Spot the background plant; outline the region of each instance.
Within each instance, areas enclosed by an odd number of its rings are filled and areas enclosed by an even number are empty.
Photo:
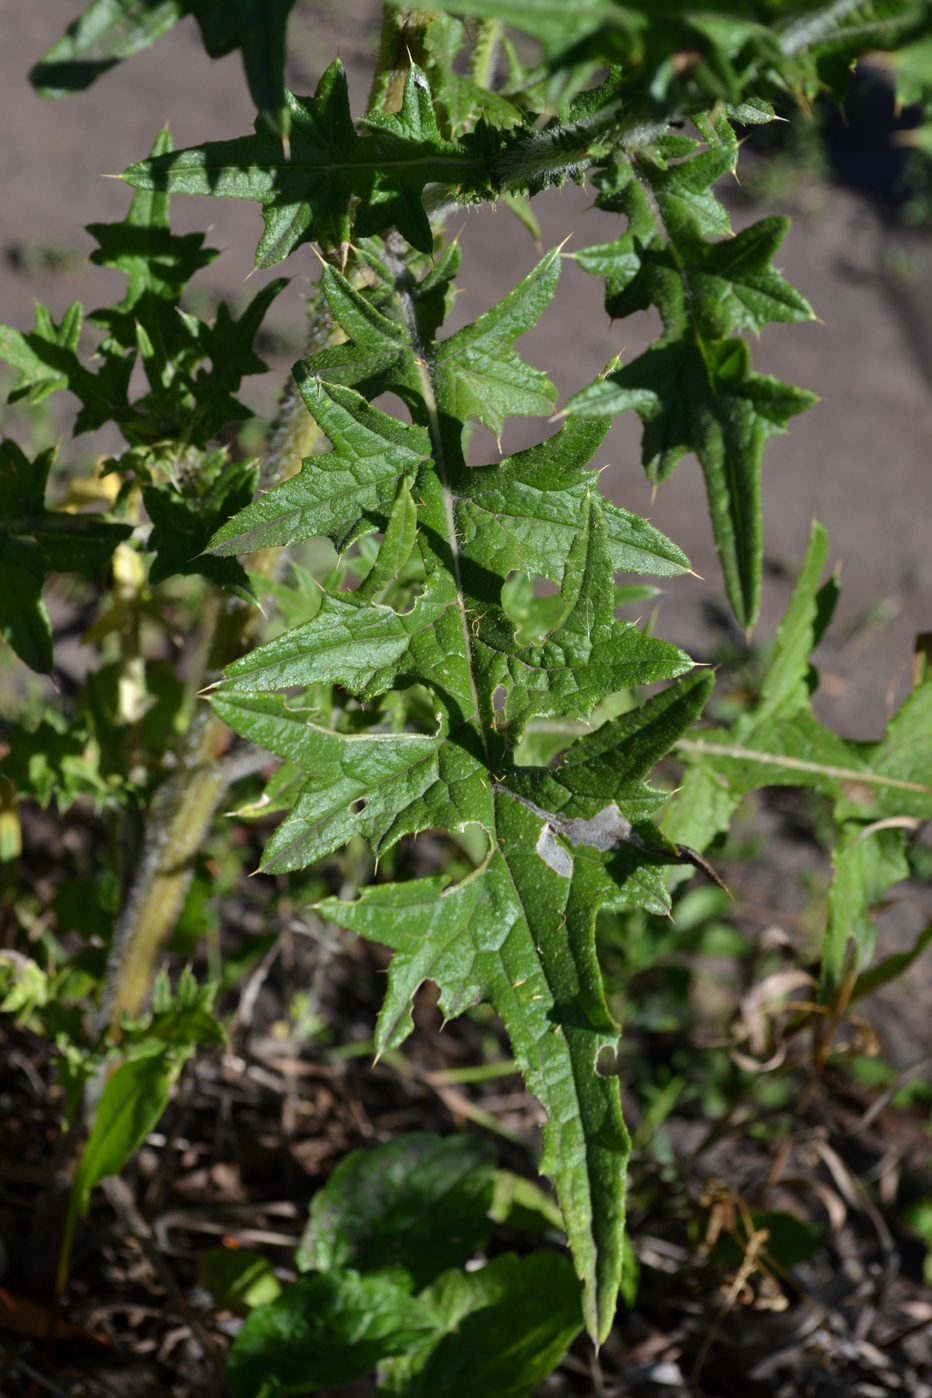
[[[833,1053],[848,1006],[910,962],[873,964],[876,907],[908,871],[906,846],[930,812],[929,684],[920,662],[914,691],[876,744],[847,743],[813,719],[811,651],[830,620],[838,580],[821,583],[828,541],[818,525],[757,696],[728,729],[693,729],[715,683],[681,652],[614,615],[647,590],[614,574],[673,576],[690,566],[676,544],[600,495],[590,462],[614,414],[633,408],[643,420],[643,465],[658,485],[690,450],[701,460],[728,599],[741,627],[756,623],[761,593],[760,463],[765,440],[811,403],[813,395],[753,372],[745,332],[813,315],[772,264],[788,223],[768,216],[735,236],[712,186],[735,166],[742,134],[774,117],[774,103],[842,93],[849,64],[868,49],[911,54],[927,33],[923,6],[827,6],[547,11],[457,4],[477,25],[435,11],[387,10],[369,110],[355,123],[338,61],[308,99],[286,94],[281,77],[288,6],[236,5],[222,23],[210,8],[96,2],[33,72],[47,92],[76,89],[193,9],[212,53],[240,46],[260,113],[255,134],[174,152],[166,132],[124,178],[137,190],[124,223],[93,226],[97,262],[126,273],[125,299],[87,318],[102,336],[90,367],[80,353],[81,307],[56,324],[40,306],[33,332],[0,331],[0,353],[19,373],[13,399],[69,389],[81,402],[75,433],[114,422],[126,447],[49,509],[45,494],[53,457],[3,445],[0,626],[22,661],[47,674],[55,663],[41,589],[46,570],[105,578],[102,611],[86,637],[101,657],[65,726],[52,702],[7,725],[4,775],[18,797],[92,804],[103,817],[87,907],[56,897],[57,938],[31,902],[13,899],[5,1010],[52,1041],[66,1090],[65,1215],[57,1278],[64,1285],[71,1233],[97,1182],[115,1174],[158,1122],[187,1054],[224,1037],[211,1000],[276,942],[208,958],[209,986],[152,980],[169,936],[204,915],[196,862],[227,787],[266,772],[265,788],[244,790],[242,818],[284,813],[264,847],[263,867],[330,924],[395,949],[373,1047],[395,1052],[411,1030],[411,999],[429,979],[448,1018],[483,1000],[501,1017],[516,1061],[547,1115],[540,1169],[553,1180],[582,1296],[580,1317],[553,1328],[552,1365],[582,1319],[594,1340],[609,1336],[625,1272],[624,1191],[630,1144],[619,1098],[627,988],[658,966],[659,927],[678,881],[700,867],[748,792],[779,783],[811,788],[834,806],[834,875],[813,1002],[784,1012],[774,1052],[806,1080],[797,1119]],[[442,230],[455,207],[500,198],[534,226],[528,198],[565,178],[592,181],[598,205],[627,219],[617,239],[573,254],[587,272],[603,277],[613,319],[655,306],[664,330],[650,350],[571,395],[565,424],[534,448],[481,467],[466,466],[469,425],[554,412],[556,391],[512,346],[545,310],[560,271],[558,249],[473,324],[443,337],[460,253]],[[328,1266],[258,1308],[236,1345],[231,1375],[247,1394],[251,1336],[290,1339],[295,1352],[268,1381],[281,1392],[332,1384],[393,1356],[388,1391],[424,1392],[439,1315],[464,1317],[463,1281],[350,1279]],[[252,342],[282,279],[260,292],[237,321],[223,305],[212,323],[181,310],[185,283],[211,256],[200,235],[171,235],[168,197],[185,193],[259,200],[265,220],[256,265],[273,266],[306,241],[318,244],[324,265],[309,307],[308,343],[259,463],[231,450],[242,377],[264,370]],[[350,1330],[334,1371],[313,1368],[321,1339],[299,1335],[311,1287],[350,1307],[380,1342],[352,1360]],[[633,1066],[648,1103],[634,1145],[662,1154],[662,1124],[690,1079]],[[730,1230],[750,1268],[774,1280],[754,1219],[731,1202]],[[446,832],[440,869],[412,878],[403,842],[424,830]],[[687,769],[678,793],[645,780],[669,752]],[[528,70],[502,24],[533,30],[542,62]],[[747,1110],[748,1094],[730,1069],[718,1086],[726,1114]],[[763,1052],[771,1029],[738,1021],[735,1042]],[[503,1281],[481,1304],[509,1306],[511,1265],[493,1262]],[[19,827],[7,787],[6,853],[15,860]],[[269,638],[259,603],[276,605],[287,629]],[[402,400],[410,422],[372,405],[387,392]],[[519,1367],[516,1394],[544,1376]],[[546,1250],[532,1266],[567,1276]],[[194,640],[180,670],[178,630]],[[329,539],[301,561],[288,550]],[[436,1373],[430,1391],[461,1391]]]

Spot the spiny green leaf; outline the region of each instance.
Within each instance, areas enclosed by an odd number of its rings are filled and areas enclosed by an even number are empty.
[[[586,718],[601,694],[670,677],[692,667],[688,657],[671,645],[642,635],[633,624],[615,621],[610,565],[604,547],[592,540],[593,528],[582,525],[576,546],[587,560],[580,578],[572,577],[572,590],[559,626],[543,645],[516,646],[513,626],[493,596],[485,597],[490,609],[475,618],[471,645],[465,639],[459,598],[451,580],[435,572],[410,611],[399,614],[389,608],[362,605],[351,595],[325,597],[314,620],[260,647],[227,667],[221,689],[248,692],[325,682],[340,684],[367,700],[407,682],[415,675],[434,690],[452,728],[475,719],[476,690],[468,672],[475,666],[486,690],[506,683],[509,693],[504,716],[512,734],[519,735],[531,713],[568,712]],[[483,708],[493,717],[488,691]],[[598,592],[594,576],[602,573]]]
[[[434,277],[428,276],[422,285],[410,289],[411,325],[387,316],[331,266],[323,268],[321,281],[335,318],[348,337],[348,343],[322,351],[295,371],[302,387],[313,373],[332,383],[346,383],[371,398],[391,389],[400,395],[425,427],[430,423],[422,402],[423,387],[420,363],[425,343],[430,345],[433,375],[442,376],[444,392],[459,421],[479,420],[499,433],[507,415],[550,414],[557,392],[543,373],[523,362],[512,348],[513,342],[531,328],[553,297],[560,271],[559,249],[552,249],[500,303],[449,338],[431,343]],[[444,269],[444,279],[451,277],[460,263],[458,254]],[[382,276],[391,283],[391,271],[382,265]]]
[[[591,1333],[604,1334],[612,1319],[622,1263],[621,1232],[627,1140],[614,1081],[600,1077],[594,1067],[601,1047],[617,1042],[618,1031],[606,1007],[593,942],[597,907],[627,901],[662,909],[662,882],[627,840],[632,831],[615,804],[599,812],[608,792],[616,789],[609,758],[602,791],[590,773],[589,792],[572,808],[596,813],[595,819],[573,823],[541,808],[518,789],[522,785],[541,795],[550,774],[519,771],[504,775],[494,794],[495,845],[480,870],[452,889],[435,879],[366,890],[354,904],[328,900],[322,907],[329,919],[396,949],[375,1041],[382,1050],[401,1043],[411,1028],[410,1000],[423,980],[432,979],[441,989],[441,1008],[449,1018],[480,998],[489,1001],[501,1016],[526,1079],[547,1110],[541,1169],[555,1180],[575,1261],[584,1283],[584,1310]]]
[[[666,224],[671,240],[665,243],[651,222],[650,230],[638,238],[631,229],[616,242],[583,250],[574,256],[585,271],[606,277],[606,308],[615,319],[657,305],[668,331],[680,334],[692,322],[701,338],[718,338],[736,331],[758,332],[773,321],[795,323],[814,318],[808,303],[771,264],[789,228],[790,219],[773,217],[760,220],[732,238],[711,244],[700,237],[691,220],[676,219],[671,210]]]
[[[760,501],[760,470],[765,439],[785,430],[789,419],[815,403],[813,394],[751,371],[749,346],[741,339],[712,340],[699,347],[689,337],[657,343],[633,362],[573,396],[566,410],[580,416],[622,412],[633,407],[644,421],[643,454],[649,480],[663,482],[686,452],[695,451],[703,468],[716,543],[732,608],[738,621],[748,628],[756,622],[760,604],[762,540]]]
[[[210,548],[223,555],[327,534],[341,551],[362,532],[385,526],[402,476],[411,476],[414,500],[418,500],[421,479],[433,472],[431,439],[416,348],[406,327],[384,314],[329,266],[321,274],[328,299],[349,341],[319,354],[295,371],[309,409],[334,445],[332,453],[308,459],[300,475],[270,491],[215,535]],[[584,468],[607,430],[609,417],[583,422],[572,421],[548,441],[489,467],[450,470],[458,532],[502,574],[524,565],[559,584],[596,472]],[[556,253],[550,253],[502,304],[457,335],[432,347],[432,367],[464,416],[475,414],[499,430],[504,414],[548,410],[552,390],[536,391],[542,375],[522,364],[509,348],[514,337],[528,329],[552,295],[560,264]],[[605,501],[601,503],[612,568],[670,576],[688,569],[688,561],[678,548],[639,517]],[[359,386],[372,398],[391,388],[405,395],[418,421],[411,427],[366,404],[356,393],[337,386],[333,379]],[[415,319],[432,289],[432,276],[411,292]],[[495,397],[503,360],[511,380],[508,393]]]
[[[841,841],[833,854],[833,880],[829,895],[828,915],[822,956],[820,998],[828,999],[846,974],[849,949],[853,943],[853,970],[861,971],[870,964],[876,947],[877,929],[874,914],[890,886],[909,877],[909,869],[903,849],[904,833],[900,828],[869,831],[863,824],[848,822]]]
[[[601,1045],[617,1041],[618,1032],[603,1007],[594,1024],[580,1003],[580,993],[599,982],[594,955],[578,970],[565,921],[570,882],[549,868],[535,851],[543,825],[525,805],[503,796],[498,800],[499,839],[508,855],[496,849],[484,869],[453,889],[443,890],[444,880],[431,879],[367,890],[355,904],[329,902],[321,907],[338,924],[394,948],[388,988],[377,1031],[377,1046],[383,1050],[403,1041],[412,1026],[409,1001],[421,983],[429,978],[441,986],[441,1009],[450,1018],[481,998],[489,1001],[502,1017],[523,1072],[547,1112],[541,1169],[553,1178],[564,1208],[570,1245],[587,1285],[586,1313],[590,1329],[601,1329],[614,1311],[615,1252],[623,1216],[623,1179],[628,1147],[615,1082],[599,1077],[594,1065]]]
[[[26,396],[31,404],[40,402],[53,391],[68,387],[83,403],[74,428],[75,434],[95,430],[111,419],[119,421],[126,414],[128,386],[133,364],[133,356],[107,355],[100,370],[95,375],[81,364],[77,352],[83,319],[82,307],[76,301],[66,312],[58,327],[45,307],[36,304],[34,331],[24,334],[8,327],[0,327],[0,357],[20,371],[21,378],[10,396],[10,402]]]
[[[41,594],[45,576],[45,570],[39,549],[35,545],[0,531],[0,634],[27,665],[36,672],[51,673],[53,660],[51,624]]]
[[[85,90],[101,75],[126,58],[147,48],[190,10],[189,0],[118,0],[93,0],[90,5],[68,27],[61,39],[51,46],[30,72],[29,77],[40,96],[57,98]]]
[[[468,542],[475,538],[497,573],[506,574],[514,569],[526,569],[561,585],[588,491],[596,490],[597,472],[583,468],[597,450],[611,420],[607,418],[569,419],[559,432],[546,441],[490,466],[471,468],[456,479],[457,523]],[[599,502],[612,569],[638,574],[673,576],[689,570],[689,561],[675,545],[640,517],[602,498]]]
[[[628,1147],[616,1083],[595,1071],[599,1050],[619,1036],[605,1004],[593,941],[597,910],[623,902],[665,910],[664,865],[690,858],[644,817],[665,799],[641,779],[699,713],[711,680],[691,676],[630,715],[572,746],[557,768],[516,767],[512,751],[532,713],[588,715],[605,693],[681,674],[691,665],[684,653],[615,619],[614,567],[680,572],[687,560],[649,526],[598,498],[588,461],[607,423],[570,423],[545,444],[493,466],[469,469],[462,454],[465,419],[494,396],[477,383],[510,385],[501,411],[526,410],[528,374],[509,348],[551,296],[559,263],[551,253],[503,305],[446,341],[432,338],[437,306],[396,252],[365,250],[378,284],[366,294],[330,268],[323,273],[333,311],[350,338],[309,366],[375,393],[403,388],[414,424],[394,423],[351,390],[304,374],[305,397],[335,447],[227,525],[213,545],[223,551],[325,532],[341,547],[364,533],[383,528],[388,556],[379,586],[409,544],[408,490],[417,510],[414,543],[427,577],[413,603],[405,587],[388,592],[392,606],[353,593],[325,594],[314,617],[229,666],[212,702],[231,726],[306,772],[300,796],[266,847],[265,868],[291,869],[323,857],[353,835],[363,835],[377,852],[425,828],[485,830],[488,853],[477,870],[453,888],[433,879],[366,890],[356,903],[327,902],[329,918],[396,948],[376,1041],[381,1049],[400,1044],[411,1026],[410,1001],[424,979],[435,980],[448,1016],[484,997],[501,1014],[529,1084],[548,1111],[543,1168],[556,1182],[592,1335],[604,1335],[611,1323],[622,1269],[623,1182]],[[377,709],[356,715],[352,732],[335,731],[274,691],[338,684],[364,705],[388,692],[423,687],[430,696],[430,716],[398,733]],[[511,571],[531,565],[562,589],[548,635],[522,645],[503,603]]]
[[[223,556],[326,534],[341,552],[363,531],[381,528],[387,522],[400,481],[410,474],[416,499],[420,474],[432,470],[429,431],[402,423],[364,402],[356,393],[322,381],[304,379],[302,385],[309,408],[335,447],[330,453],[308,459],[299,475],[269,491],[215,534],[210,549]],[[554,437],[493,465],[458,471],[453,487],[458,532],[482,551],[499,576],[524,567],[560,584],[588,491],[596,486],[597,473],[584,467],[605,434],[609,419],[570,420]],[[669,540],[641,518],[607,501],[600,501],[613,569],[670,577],[688,570],[688,558]]]
[[[260,114],[272,130],[287,140],[289,129],[289,113],[284,82],[287,21],[295,0],[192,0],[190,5],[201,31],[205,48],[212,59],[221,57],[240,48],[249,89]]]
[[[88,229],[101,245],[90,259],[100,265],[113,267],[127,275],[127,296],[115,306],[93,312],[89,319],[111,332],[103,350],[140,351],[152,392],[137,409],[154,419],[154,434],[183,435],[197,446],[206,446],[226,425],[252,415],[235,397],[243,377],[267,372],[267,366],[253,351],[254,340],[270,304],[289,282],[278,278],[257,293],[238,320],[233,317],[226,302],[221,302],[212,325],[180,311],[181,296],[190,278],[218,255],[213,249],[203,249],[203,234],[171,235],[168,193],[142,190],[136,192],[124,222],[108,225],[90,225]],[[154,159],[172,152],[170,133],[161,131],[149,155]],[[210,370],[196,367],[205,359],[212,361]]]
[[[600,508],[590,495],[584,503],[580,528],[567,557],[562,613],[548,636],[526,646],[514,646],[514,636],[509,637],[500,617],[480,619],[476,638],[491,649],[513,650],[506,663],[510,683],[505,709],[506,724],[520,734],[531,714],[567,714],[586,719],[601,696],[691,669],[689,658],[683,655],[680,666],[666,648],[651,655],[637,627],[614,620],[615,600],[610,555]]]
[[[31,70],[29,79],[42,97],[62,97],[88,88],[98,77],[128,57],[147,48],[184,16],[193,12],[201,29],[205,48],[212,58],[222,57],[236,48],[241,49],[250,91],[261,114],[273,129],[287,136],[288,126],[284,84],[286,22],[295,0],[94,0]]]
[[[226,302],[221,302],[212,325],[187,317],[186,322],[191,333],[195,361],[207,359],[211,361],[210,369],[198,368],[189,387],[193,402],[187,431],[193,441],[202,447],[212,442],[228,424],[254,416],[252,411],[236,398],[244,377],[268,372],[268,366],[254,351],[254,342],[270,305],[289,284],[288,278],[276,278],[258,292],[237,319],[232,315]]]
[[[710,243],[709,237],[730,232],[727,214],[713,194],[712,183],[736,163],[737,144],[727,117],[696,119],[710,146],[697,155],[697,140],[667,133],[629,159],[617,156],[599,177],[599,206],[625,214],[629,225],[620,239],[575,254],[583,269],[606,278],[606,309],[615,318],[657,306],[666,334],[642,356],[573,396],[566,408],[578,414],[638,411],[644,424],[642,456],[651,483],[663,482],[686,452],[695,450],[703,467],[715,538],[734,615],[745,628],[753,625],[759,612],[762,560],[760,469],[764,441],[816,400],[813,395],[751,372],[749,348],[737,334],[760,331],[768,322],[812,319],[812,309],[771,264],[790,223],[786,219],[765,218],[731,239]],[[671,166],[671,158],[691,156]]]
[[[45,490],[56,449],[45,450],[31,462],[15,442],[7,438],[0,445],[0,633],[31,669],[46,673],[52,670],[52,629],[41,595],[46,571],[79,571],[95,577],[107,562],[117,544],[132,534],[132,527],[93,516],[51,512],[45,508]]]
[[[205,546],[219,523],[241,508],[254,494],[259,470],[252,462],[242,462],[221,469],[212,485],[199,498],[185,497],[167,487],[147,486],[143,488],[143,501],[153,524],[147,547],[157,555],[150,569],[150,582],[155,584],[177,574],[185,575],[202,574],[218,586],[250,601],[253,596],[252,588],[243,566],[232,558],[217,558],[205,553]]]
[[[263,856],[264,867],[278,871],[303,867],[344,844],[357,833],[367,838],[376,852],[388,848],[404,834],[438,823],[455,824],[459,813],[443,800],[444,789],[453,783],[454,764],[474,776],[475,768],[462,754],[442,752],[441,740],[428,735],[367,733],[346,735],[313,723],[305,712],[290,710],[279,696],[234,692],[213,698],[215,712],[238,732],[299,767],[303,775],[299,793],[289,814],[269,839]]]
[[[525,364],[511,348],[513,342],[533,326],[553,296],[560,271],[560,249],[553,249],[543,257],[534,270],[511,292],[477,320],[436,345],[434,374],[442,379],[442,393],[460,421],[479,420],[499,433],[508,414],[548,414],[556,401],[556,391],[543,373]]]
[[[708,672],[695,671],[646,701],[642,706],[609,720],[593,732],[574,739],[558,766],[544,769],[517,769],[510,778],[512,789],[566,820],[591,817],[597,814],[606,790],[611,789],[632,820],[643,820],[667,800],[668,793],[648,787],[643,781],[656,764],[698,719],[714,687],[714,676]]]
[[[123,177],[136,188],[259,200],[264,207],[265,231],[256,254],[256,266],[270,267],[303,243],[317,240],[328,248],[341,248],[351,237],[350,207],[357,199],[353,225],[357,236],[366,236],[394,226],[414,246],[429,254],[434,244],[421,196],[425,183],[440,181],[471,189],[489,187],[483,164],[463,144],[444,140],[437,128],[428,82],[420,70],[412,69],[406,82],[401,112],[389,115],[373,114],[365,119],[366,135],[358,135],[351,116],[345,72],[338,60],[325,72],[312,99],[285,94],[290,123],[290,150],[259,122],[254,135],[158,156],[129,167]]]
[[[37,306],[34,330],[29,335],[0,326],[0,357],[20,371],[20,379],[9,398],[38,402],[54,391],[68,388],[82,401],[74,433],[96,430],[109,420],[115,422],[131,445],[156,445],[177,437],[187,444],[203,449],[230,423],[253,415],[234,397],[244,376],[268,371],[253,350],[253,341],[270,303],[288,283],[279,278],[260,291],[237,321],[222,302],[212,327],[180,311],[180,299],[187,280],[217,254],[202,248],[203,235],[172,236],[168,224],[168,194],[143,191],[135,195],[125,221],[111,225],[92,224],[89,229],[101,244],[91,260],[123,272],[127,279],[127,295],[117,305],[92,312],[89,319],[109,332],[97,355],[100,367],[94,373],[81,362],[78,352],[84,313],[79,303],[73,303],[57,327],[45,307]],[[138,352],[149,380],[150,392],[136,403],[129,403],[129,384]],[[164,130],[153,145],[154,159],[171,152],[171,137]],[[212,360],[209,370],[200,365]]]
[[[932,817],[932,757],[928,738],[932,727],[932,679],[917,686],[894,717],[880,743],[861,743],[845,740],[820,725],[811,712],[810,698],[818,679],[808,659],[827,622],[836,592],[819,586],[827,554],[827,536],[823,526],[813,522],[806,558],[780,629],[758,703],[741,715],[732,730],[706,730],[677,744],[678,753],[687,763],[687,774],[664,826],[666,835],[703,849],[726,828],[740,799],[751,790],[774,784],[810,787],[831,801],[843,835],[833,855],[834,871],[823,950],[821,997],[828,1000],[848,972],[849,945],[854,945],[853,969],[865,975],[876,944],[875,912],[890,885],[908,876],[902,824],[889,824],[904,816],[916,821]]]
[[[573,68],[584,62],[621,64],[633,83],[667,110],[690,98],[741,104],[749,87],[764,75],[775,76],[782,87],[814,93],[819,86],[830,85],[835,95],[844,96],[841,74],[858,56],[873,49],[894,49],[915,33],[922,33],[927,14],[917,0],[866,0],[862,3],[840,4],[827,0],[801,0],[776,6],[768,0],[738,0],[691,4],[676,0],[580,0],[569,6],[554,0],[441,0],[440,8],[465,17],[493,18],[529,34],[542,45],[550,69],[571,82]]]
[[[90,321],[107,329],[124,350],[137,348],[137,322],[141,322],[155,348],[161,373],[174,362],[188,338],[176,308],[185,285],[196,272],[211,263],[219,253],[203,247],[204,234],[191,234],[180,237],[170,234],[168,194],[140,190],[134,197],[125,219],[115,224],[91,224],[87,229],[100,245],[89,257],[98,266],[111,267],[127,276],[126,294],[121,302],[89,314]],[[171,132],[164,130],[158,136],[149,155],[154,158],[172,150]]]
[[[211,551],[223,556],[294,542],[318,536],[328,536],[341,553],[359,534],[379,529],[387,522],[401,482],[410,476],[416,493],[417,473],[431,453],[428,431],[401,423],[369,405],[354,392],[316,380],[304,380],[301,385],[309,408],[333,444],[332,452],[307,459],[299,475],[275,487],[225,524],[210,541]]]
[[[213,327],[179,311],[181,296],[189,279],[218,256],[215,250],[203,248],[204,234],[171,235],[168,194],[138,190],[123,222],[87,227],[101,246],[91,255],[92,262],[121,271],[127,278],[126,294],[121,303],[90,313],[89,320],[110,332],[103,353],[140,352],[152,392],[139,408],[155,420],[155,434],[172,435],[172,418],[196,445],[206,445],[226,424],[251,414],[233,398],[244,375],[267,372],[267,366],[253,353],[252,344],[269,303],[288,282],[275,281],[257,295],[238,322],[233,320],[225,302],[220,304]],[[169,131],[160,132],[150,154],[153,159],[173,150]],[[213,359],[212,371],[199,370],[192,384],[191,370],[203,358]],[[142,423],[127,411],[127,421],[141,431]],[[191,417],[182,429],[181,415]]]
[[[809,545],[790,603],[777,631],[776,643],[761,690],[760,703],[754,710],[753,727],[758,727],[777,714],[785,716],[808,706],[812,687],[807,683],[810,673],[810,655],[817,641],[816,631],[820,593],[819,586],[828,551],[828,534],[824,527],[814,519],[811,526]]]

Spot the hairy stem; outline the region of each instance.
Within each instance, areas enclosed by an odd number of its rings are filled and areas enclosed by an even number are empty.
[[[491,88],[494,81],[497,62],[500,54],[503,25],[500,21],[492,19],[478,21],[476,37],[470,64],[470,78],[479,87]]]
[[[386,244],[386,265],[395,277],[400,306],[415,350],[422,394],[428,418],[441,501],[449,566],[456,585],[458,606],[466,656],[472,657],[472,643],[462,578],[459,544],[455,521],[447,458],[449,447],[454,444],[449,438],[450,427],[445,425],[456,421],[454,413],[442,410],[449,405],[439,403],[432,368],[431,347],[423,341],[411,292],[410,274],[403,257],[398,235],[391,235]],[[470,685],[475,714],[491,778],[491,760],[472,663],[470,663]]]
[[[424,56],[421,41],[422,32],[427,23],[438,17],[438,12],[413,6],[399,8],[387,3],[383,5],[383,14],[378,55],[367,105],[367,112],[395,112],[401,109],[404,86],[412,61],[423,63]]]
[[[243,774],[234,762],[220,760],[230,744],[231,733],[202,699],[197,701],[191,722],[177,754],[177,767],[157,791],[149,812],[140,859],[114,931],[98,1025],[116,1035],[122,1014],[138,1015],[144,1007],[161,954],[180,913],[193,874],[194,862],[226,787]],[[269,448],[259,477],[265,488],[298,472],[303,456],[312,454],[320,439],[319,428],[308,412],[292,379],[288,382],[269,439]],[[232,660],[241,654],[262,616],[258,608],[228,601],[220,607],[205,669],[208,684]],[[283,549],[269,549],[253,556],[252,571],[272,578],[282,563]],[[329,338],[330,321],[318,310],[312,317],[309,351],[317,348]]]

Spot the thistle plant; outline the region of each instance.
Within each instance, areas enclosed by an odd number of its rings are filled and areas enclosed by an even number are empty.
[[[48,453],[31,462],[10,442],[0,456],[0,628],[24,663],[48,674],[54,661],[41,587],[46,569],[104,576],[108,557],[150,561],[112,621],[125,641],[114,665],[120,701],[87,706],[84,729],[8,727],[5,771],[23,796],[83,798],[134,814],[138,835],[86,1049],[85,1081],[130,1051],[198,850],[229,784],[274,766],[258,810],[280,814],[261,861],[272,874],[315,867],[355,840],[371,847],[375,872],[358,896],[319,900],[320,917],[393,950],[375,1049],[397,1050],[412,1028],[412,997],[430,980],[448,1019],[483,1001],[501,1018],[524,1078],[546,1113],[540,1169],[553,1182],[582,1296],[582,1320],[596,1344],[611,1330],[625,1261],[624,1198],[629,1145],[615,1067],[620,1031],[607,1006],[595,944],[596,919],[604,908],[670,912],[672,886],[695,873],[718,880],[705,855],[746,792],[777,782],[811,786],[834,801],[839,833],[819,994],[837,1007],[874,955],[874,910],[903,870],[907,834],[932,813],[931,685],[920,666],[916,688],[877,744],[851,744],[816,723],[809,702],[818,679],[809,657],[830,619],[838,580],[822,583],[828,540],[818,524],[758,702],[729,730],[696,729],[716,679],[681,650],[615,613],[645,588],[619,579],[689,573],[678,544],[601,493],[595,459],[614,415],[633,409],[643,422],[643,468],[659,487],[688,452],[700,459],[727,598],[742,629],[757,623],[762,579],[761,466],[765,441],[815,402],[812,393],[753,371],[748,333],[814,315],[773,264],[789,220],[766,216],[734,236],[716,185],[736,168],[742,139],[784,104],[843,94],[848,66],[869,49],[910,55],[932,23],[920,0],[550,5],[546,0],[451,0],[427,10],[386,6],[369,110],[353,119],[344,69],[335,60],[309,98],[287,93],[282,75],[289,4],[95,1],[32,73],[47,94],[76,90],[192,12],[213,55],[240,46],[259,113],[254,133],[175,151],[167,133],[123,177],[136,192],[124,223],[93,226],[96,262],[125,272],[126,298],[87,317],[103,336],[93,369],[77,353],[83,311],[74,305],[58,326],[41,306],[32,332],[0,329],[0,355],[20,373],[13,398],[69,389],[81,402],[75,433],[115,422],[126,444],[98,476],[108,515],[47,510]],[[220,439],[248,413],[236,397],[243,376],[264,370],[252,342],[284,279],[263,288],[237,320],[224,305],[210,324],[181,309],[184,285],[212,256],[200,235],[172,235],[168,199],[175,194],[248,199],[263,209],[256,267],[271,268],[311,243],[321,259],[307,338],[263,461],[235,460]],[[445,232],[451,211],[499,200],[534,228],[533,196],[569,179],[591,187],[598,208],[620,215],[618,237],[572,253],[551,248],[506,297],[464,328],[445,333],[461,252]],[[603,282],[612,320],[655,307],[663,323],[660,338],[631,363],[618,357],[560,407],[554,385],[513,347],[548,309],[566,256]],[[137,775],[119,757],[146,751],[142,717],[156,697],[136,640],[141,610],[176,577],[195,578],[213,606],[194,683],[174,694],[175,735]],[[473,856],[467,875],[386,880],[378,862],[401,842],[430,829],[462,837]],[[542,418],[539,444],[480,466],[466,461],[472,425],[499,433],[510,416]],[[80,1212],[96,1179],[118,1168],[165,1106],[162,1091],[150,1093],[102,1167],[79,1166]],[[319,586],[290,588],[281,569],[297,544],[328,538],[341,563]],[[284,598],[291,627],[263,641],[261,602]],[[687,768],[676,795],[650,774],[668,756]],[[541,52],[532,68],[516,30],[534,35]],[[149,386],[130,402],[130,378],[138,362]],[[406,420],[374,405],[387,393],[403,403]],[[397,1369],[390,1392],[422,1392]]]

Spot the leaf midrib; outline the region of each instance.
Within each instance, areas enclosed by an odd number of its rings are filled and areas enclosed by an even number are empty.
[[[932,786],[886,775],[868,768],[848,768],[745,747],[739,744],[710,743],[700,739],[694,740],[681,739],[674,746],[676,751],[695,756],[714,756],[820,775],[840,781],[860,782],[871,785],[885,786],[926,795],[932,795]]]
[[[376,161],[348,159],[341,161],[328,160],[313,164],[294,159],[287,162],[262,163],[258,161],[230,163],[212,163],[206,159],[188,163],[179,161],[165,171],[148,169],[150,162],[142,162],[129,168],[122,177],[136,189],[156,190],[158,178],[197,175],[209,171],[214,174],[233,175],[259,170],[273,185],[269,195],[282,192],[273,187],[277,172],[315,178],[328,178],[352,170],[377,174],[388,169],[412,170],[428,167],[454,166],[458,169],[485,171],[489,163],[454,153],[448,155],[428,155],[403,159],[384,156]]]
[[[442,432],[438,399],[438,386],[443,397],[443,382],[432,372],[433,360],[429,347],[422,343],[413,297],[405,287],[406,267],[389,252],[386,263],[396,280],[396,292],[409,336],[428,417],[433,459],[440,485],[447,536],[445,542],[449,551],[470,686],[476,721],[487,772],[492,781],[491,759],[483,725],[461,572],[459,543],[457,537],[454,501]],[[490,809],[493,829],[491,833],[496,840],[494,804],[490,797]]]
[[[446,544],[449,550],[472,695],[489,784],[489,808],[491,819],[489,859],[500,858],[507,875],[516,907],[530,932],[534,924],[499,838],[494,790],[498,789],[513,799],[519,799],[498,780],[493,770],[480,707],[473,658],[473,646],[461,576],[460,551],[456,528],[455,509],[456,498],[451,487],[439,411],[443,396],[443,380],[432,373],[433,357],[420,338],[413,299],[399,283],[405,268],[389,263],[396,275],[396,287],[413,348],[429,420],[434,459],[441,488],[447,532]],[[529,1040],[528,1053],[536,1058],[535,1075],[542,1086],[550,1087],[539,1044]],[[575,1115],[577,1120],[583,1116],[580,1104],[582,1088],[577,1078],[573,1055],[567,1053],[574,1082]],[[538,966],[552,996],[557,999],[556,988],[551,981],[545,959],[538,950]],[[496,953],[502,985],[510,983],[498,949]],[[583,1152],[589,1177],[588,1144],[583,1131]]]

